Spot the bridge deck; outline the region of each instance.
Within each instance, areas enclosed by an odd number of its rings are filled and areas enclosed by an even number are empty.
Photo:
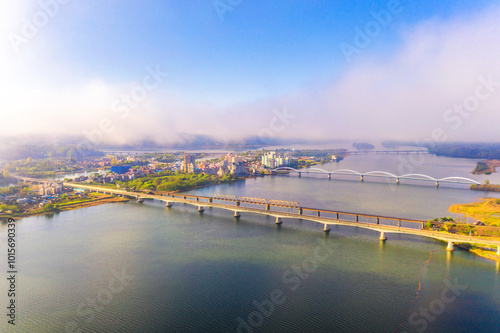
[[[293,218],[307,220],[327,225],[341,225],[364,228],[374,230],[379,232],[412,234],[436,239],[449,242],[474,243],[485,244],[491,246],[500,246],[500,240],[488,240],[483,238],[441,233],[422,229],[425,221],[402,218],[345,212],[335,211],[317,208],[299,207],[296,212],[288,212],[251,207],[239,206],[236,203],[241,201],[235,199],[231,200],[220,200],[222,201],[235,201],[235,206],[231,205],[213,202],[215,200],[219,200],[212,197],[191,195],[177,193],[165,195],[148,194],[136,192],[130,192],[85,185],[68,183],[64,183],[65,186],[69,187],[86,189],[99,192],[122,195],[137,198],[158,200],[166,202],[175,202],[184,203],[201,207],[210,207],[219,208],[236,212],[246,212],[253,213],[281,218]],[[376,219],[377,223],[372,223],[364,221],[360,221],[359,217]],[[320,216],[320,213],[339,214],[339,218]],[[340,216],[354,216],[356,220],[349,220],[341,219]],[[386,220],[399,222],[397,226],[383,223]],[[405,227],[400,223],[407,222],[411,223],[413,227]],[[303,214],[304,211],[315,212],[317,216],[311,215]],[[270,200],[267,200],[269,207],[274,205],[269,204]],[[255,205],[263,205],[259,203]]]

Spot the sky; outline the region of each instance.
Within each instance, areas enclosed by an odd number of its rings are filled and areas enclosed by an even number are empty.
[[[487,0],[463,1],[452,0],[432,1],[408,0],[373,1],[295,0],[282,1],[216,0],[107,0],[56,0],[20,1],[0,0],[0,107],[1,113],[0,138],[79,136],[97,146],[108,143],[126,143],[149,138],[163,144],[174,142],[187,135],[208,135],[220,140],[235,140],[247,137],[294,138],[317,140],[374,140],[389,139],[417,141],[500,141],[500,20],[500,2]]]

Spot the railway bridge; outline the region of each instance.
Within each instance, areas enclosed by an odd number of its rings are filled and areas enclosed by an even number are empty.
[[[416,235],[440,240],[448,243],[447,250],[453,251],[455,243],[475,243],[498,247],[497,255],[500,255],[500,240],[496,240],[445,233],[424,229],[426,221],[412,219],[347,212],[300,206],[301,203],[281,200],[245,197],[240,197],[231,195],[215,194],[211,196],[199,196],[180,193],[158,194],[151,194],[114,189],[70,183],[64,183],[65,187],[77,188],[102,193],[134,198],[139,202],[146,200],[157,200],[165,202],[166,207],[172,207],[174,203],[181,203],[196,206],[201,214],[208,207],[218,208],[232,211],[235,218],[240,218],[242,213],[250,213],[271,216],[275,218],[275,223],[280,226],[286,218],[307,220],[322,224],[324,232],[330,232],[330,225],[341,225],[369,229],[380,233],[379,239],[384,242],[387,238],[385,234],[400,233]],[[289,210],[283,212],[283,207]]]

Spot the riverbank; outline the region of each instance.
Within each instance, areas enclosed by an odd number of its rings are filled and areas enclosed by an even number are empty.
[[[500,226],[500,199],[496,198],[485,198],[478,202],[463,204],[459,204],[453,205],[449,207],[449,211],[455,213],[463,214],[468,217],[474,218],[474,219],[482,222],[486,225],[491,226]]]
[[[492,184],[484,184],[478,185],[476,184],[472,184],[470,188],[472,190],[481,191],[500,192],[500,185]]]
[[[42,208],[36,209],[28,210],[22,213],[17,213],[0,215],[0,217],[19,219],[27,217],[50,214],[67,211],[96,206],[104,204],[120,202],[126,202],[130,200],[125,198],[101,194],[95,194],[93,198],[86,200],[72,201],[65,203],[56,203],[56,208],[50,211],[47,211]]]
[[[497,253],[495,249],[491,249],[487,247],[479,245],[471,244],[457,244],[455,245],[461,249],[462,249],[470,252],[481,257],[498,262],[500,262],[500,256],[495,253]]]

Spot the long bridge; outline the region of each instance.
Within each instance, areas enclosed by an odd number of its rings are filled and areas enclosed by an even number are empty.
[[[429,151],[426,149],[415,149],[413,150],[365,150],[347,151],[347,153],[351,155],[355,155],[382,154],[388,154],[386,155],[393,154],[391,155],[398,154],[429,154]]]
[[[23,182],[27,182],[35,184],[41,184],[56,183],[61,181],[43,179],[41,178],[33,178],[21,176],[13,174],[11,174],[11,177],[21,181]]]
[[[429,181],[434,182],[436,187],[439,187],[440,183],[463,184],[468,184],[466,185],[475,184],[480,185],[481,183],[469,178],[455,176],[442,178],[438,179],[424,174],[413,174],[397,175],[384,171],[372,171],[363,173],[349,169],[342,169],[329,171],[319,168],[297,169],[289,167],[278,167],[270,171],[274,173],[297,173],[299,178],[303,174],[317,174],[328,175],[328,179],[332,179],[332,175],[347,176],[355,176],[359,177],[361,182],[370,177],[379,178],[391,179],[395,180],[396,184],[400,184],[401,180],[406,180]]]
[[[150,194],[139,192],[133,192],[64,182],[64,186],[102,193],[134,198],[140,203],[147,199],[163,201],[170,208],[175,202],[197,206],[200,213],[206,208],[210,207],[228,210],[233,212],[235,218],[240,218],[242,212],[265,215],[274,217],[277,225],[283,224],[283,219],[291,218],[311,221],[324,225],[323,232],[329,232],[332,225],[341,225],[369,229],[380,233],[380,241],[386,241],[385,233],[403,233],[437,239],[448,243],[447,250],[453,251],[455,243],[476,243],[499,247],[497,255],[500,255],[500,240],[492,240],[476,237],[442,233],[424,229],[426,221],[420,220],[338,211],[318,208],[302,207],[300,203],[280,200],[270,200],[261,198],[241,197],[229,195],[217,194],[210,196],[199,196],[180,193],[158,194]],[[280,211],[279,208],[285,208],[290,211]]]

